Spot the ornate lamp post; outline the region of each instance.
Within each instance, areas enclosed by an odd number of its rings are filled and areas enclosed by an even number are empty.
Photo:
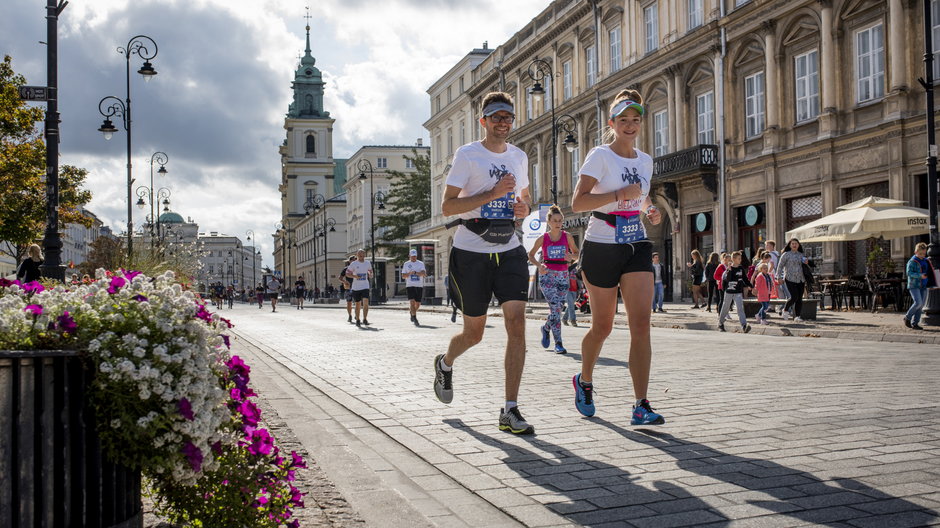
[[[934,269],[940,269],[940,232],[938,232],[938,191],[937,159],[938,153],[935,130],[934,71],[933,38],[932,31],[933,25],[930,0],[923,0],[924,18],[924,35],[925,51],[924,55],[925,71],[925,78],[917,79],[926,90],[926,118],[928,151],[926,162],[928,169],[927,181],[928,193],[929,221],[929,235],[928,258],[932,262]],[[928,290],[928,299],[923,322],[928,325],[935,326],[940,326],[940,290]]]
[[[563,143],[570,154],[578,144],[573,134],[576,129],[576,121],[570,115],[564,114],[555,118],[554,100],[549,101],[551,109],[552,155],[552,172],[551,191],[553,203],[557,204],[557,139],[559,127],[568,133]],[[528,66],[527,75],[536,83],[530,90],[536,105],[540,104],[546,93],[540,82],[547,77],[549,81],[549,90],[552,100],[555,95],[553,70],[548,62],[542,59],[536,59]],[[566,124],[565,119],[571,122]]]
[[[151,156],[150,163],[150,203],[151,215],[155,218],[157,218],[157,231],[156,235],[159,236],[159,204],[155,208],[154,199],[154,190],[153,167],[155,162],[160,165],[157,173],[161,175],[166,175],[167,171],[165,165],[168,161],[168,157],[165,153],[157,151]],[[153,225],[151,223],[151,247],[153,247],[154,234]]]
[[[375,258],[375,224],[374,219],[376,206],[376,202],[380,203],[378,207],[381,211],[385,209],[384,203],[386,199],[386,195],[382,191],[374,192],[374,170],[371,163],[368,159],[362,158],[357,163],[357,167],[360,172],[360,180],[368,179],[370,184],[370,222],[371,244],[371,258],[374,275],[377,270],[377,266]],[[373,294],[371,297],[374,303],[381,296],[384,303],[385,281],[385,276],[383,272],[383,283],[380,289],[377,284],[373,284]],[[369,173],[369,177],[364,173],[367,169]]]
[[[309,217],[312,211],[314,213],[323,207],[325,203],[325,197],[321,194],[318,193],[308,198],[304,205],[305,215]],[[315,289],[319,289],[318,286],[317,258],[316,235],[313,240],[314,245],[313,256],[314,269],[313,273]],[[317,229],[315,225],[314,230]]]
[[[256,272],[256,260],[254,250],[252,252],[252,289],[256,286],[257,277]],[[252,241],[252,239],[255,235],[252,229],[246,231],[246,241]],[[252,242],[252,247],[255,249],[256,242]]]
[[[123,102],[116,96],[106,96],[99,101],[99,111],[104,118],[102,126],[98,130],[103,133],[106,139],[110,139],[117,130],[110,118],[114,116],[120,117],[127,136],[126,146],[127,166],[127,226],[128,260],[132,259],[133,249],[132,184],[133,184],[131,155],[132,147],[132,129],[130,87],[130,61],[131,55],[136,54],[145,61],[138,71],[147,82],[157,74],[149,61],[157,55],[158,51],[156,43],[149,36],[139,35],[130,39],[126,47],[118,47],[117,51],[126,57],[126,97]]]
[[[323,237],[324,257],[324,291],[328,288],[329,284],[328,259],[328,232],[335,232],[335,221],[332,217],[328,217],[321,223],[314,226],[315,236]]]

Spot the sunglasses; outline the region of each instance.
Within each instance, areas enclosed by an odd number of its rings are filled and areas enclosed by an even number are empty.
[[[510,124],[514,122],[514,116],[500,116],[492,115],[487,117],[494,123],[510,123]]]

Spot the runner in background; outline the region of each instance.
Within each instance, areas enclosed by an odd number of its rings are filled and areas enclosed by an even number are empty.
[[[409,301],[410,319],[416,326],[420,326],[416,316],[422,300],[424,285],[424,278],[427,274],[425,264],[417,259],[417,250],[411,249],[409,252],[409,260],[403,264],[401,272],[402,276],[406,278],[406,284],[407,294]]]
[[[372,263],[365,260],[365,249],[359,249],[356,254],[356,260],[352,261],[347,267],[346,276],[352,279],[352,299],[355,304],[355,312],[356,326],[369,325],[368,317],[369,305],[370,281],[373,277],[373,272]],[[362,312],[362,319],[360,322],[360,312]]]
[[[550,333],[555,343],[554,351],[560,355],[567,352],[563,345],[561,333],[561,315],[570,285],[568,265],[576,260],[579,252],[572,235],[562,230],[564,216],[559,206],[553,204],[549,209],[546,220],[549,229],[543,236],[536,239],[528,254],[528,259],[537,269],[539,286],[549,306],[549,313],[546,321],[541,328],[541,344],[543,348],[550,348]],[[536,260],[536,254],[541,251],[540,257]]]

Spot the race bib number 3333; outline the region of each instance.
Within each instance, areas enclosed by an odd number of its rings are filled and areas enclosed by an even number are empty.
[[[514,214],[513,205],[515,201],[515,193],[511,192],[506,195],[481,206],[481,217],[487,219],[514,219]]]
[[[636,242],[645,239],[645,235],[641,220],[639,215],[629,216],[627,217],[616,215],[616,227],[615,242],[618,244],[624,244]]]

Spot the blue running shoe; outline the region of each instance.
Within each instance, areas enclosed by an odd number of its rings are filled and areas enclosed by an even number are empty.
[[[648,400],[643,399],[639,406],[634,407],[632,415],[631,425],[660,425],[665,423],[664,418],[659,414],[653,411]]]
[[[565,354],[567,351],[560,342],[556,342],[554,350],[556,354]]]
[[[543,325],[541,328],[542,337],[541,340],[542,347],[546,349],[550,347],[550,333],[548,329]]]
[[[572,379],[575,392],[575,404],[578,411],[583,415],[589,417],[595,415],[595,406],[593,400],[593,386],[583,387],[580,382],[581,375],[577,374]]]

